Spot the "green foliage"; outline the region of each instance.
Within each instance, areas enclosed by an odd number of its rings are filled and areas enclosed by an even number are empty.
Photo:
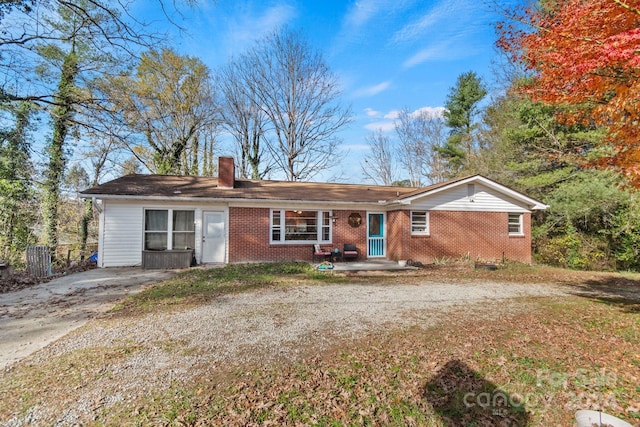
[[[603,171],[582,171],[575,174],[572,178],[561,183],[545,201],[552,206],[548,209],[548,221],[552,228],[564,223],[572,224],[575,229],[586,233],[607,235],[615,225],[616,217],[620,211],[628,209],[631,195],[620,187],[621,177],[613,172]]]
[[[562,234],[548,238],[539,238],[538,243],[537,259],[541,262],[558,266],[575,269],[600,270],[607,270],[611,269],[607,255],[607,244],[596,237],[583,234],[577,233],[574,227],[569,223]]]
[[[65,174],[63,183],[67,190],[75,195],[89,186],[89,176],[85,169],[79,164],[75,163]]]
[[[474,133],[478,127],[475,119],[479,112],[479,102],[488,94],[484,82],[472,71],[461,74],[458,78],[455,86],[450,89],[445,106],[446,110],[444,114],[446,124],[451,130],[451,135],[444,145],[438,150],[443,157],[448,160],[451,173],[455,176],[475,148]]]
[[[640,246],[640,229],[637,225],[640,216],[637,212],[639,200],[637,193],[633,193],[620,186],[622,179],[618,174],[607,171],[586,170],[577,173],[557,186],[545,200],[550,206],[544,222],[538,227],[536,232],[538,259],[543,262],[576,269],[637,269],[640,265],[638,257]]]
[[[29,149],[30,145],[27,134],[31,112],[31,105],[27,103],[21,103],[16,106],[4,105],[5,109],[14,116],[14,127],[10,129],[4,129],[0,131],[0,260],[7,261],[15,266],[20,266],[23,262],[23,256],[26,246],[34,240],[31,229],[35,221],[34,213],[34,195],[31,181],[32,167],[29,156]]]
[[[409,179],[405,179],[403,180],[393,181],[391,185],[393,186],[402,187],[409,187],[411,186],[411,182]]]
[[[455,87],[451,88],[445,104],[446,110],[444,114],[447,126],[452,129],[452,134],[463,133],[468,133],[474,126],[474,119],[478,112],[478,103],[486,96],[487,92],[485,85],[475,72],[471,71],[462,74],[458,76]]]
[[[460,134],[454,134],[449,137],[442,147],[437,148],[438,153],[442,155],[448,161],[449,174],[453,176],[463,167],[467,158],[467,153],[463,147],[463,142],[466,137]]]
[[[617,268],[627,270],[636,270],[640,269],[640,195],[636,192],[631,194],[628,208],[618,212],[614,221],[614,226],[612,232],[612,238],[616,243],[614,255],[618,263]]]
[[[602,129],[578,123],[563,121],[564,114],[571,106],[549,106],[532,102],[525,97],[509,93],[485,109],[483,137],[485,147],[479,151],[476,160],[465,165],[464,173],[481,173],[542,201],[551,207],[546,211],[533,215],[533,242],[534,254],[539,262],[576,269],[638,269],[640,249],[638,202],[638,195],[625,186],[624,178],[614,172],[583,168],[595,156],[600,156],[604,133]]]
[[[47,149],[49,159],[45,175],[43,202],[43,210],[45,230],[45,241],[54,253],[58,243],[58,227],[60,196],[60,192],[66,164],[65,152],[64,148],[67,135],[72,125],[71,122],[77,107],[76,89],[76,81],[79,71],[76,52],[72,49],[65,57],[62,67],[56,97],[56,105],[51,113],[51,118],[53,125],[53,135]]]
[[[485,128],[481,134],[484,147],[480,150],[475,165],[476,169],[466,169],[464,173],[482,173],[537,198],[544,198],[560,183],[570,178],[580,167],[598,144],[603,135],[601,130],[576,124],[569,125],[558,120],[564,109],[560,107],[550,107],[535,103],[522,96],[509,93],[503,97],[498,99],[485,110],[484,121]]]
[[[150,171],[161,174],[198,175],[202,167],[199,154],[202,149],[200,142],[206,140],[216,126],[218,109],[208,67],[198,58],[179,54],[171,49],[166,48],[143,53],[134,76],[123,75],[102,81],[103,89],[114,103],[112,109],[122,112],[124,124],[134,133],[129,145]]]

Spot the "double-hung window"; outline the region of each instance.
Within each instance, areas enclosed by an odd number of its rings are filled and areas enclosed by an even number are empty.
[[[193,249],[195,246],[195,218],[193,210],[153,209],[145,209],[144,246],[144,250],[150,250]]]
[[[523,215],[520,213],[508,213],[508,229],[509,235],[523,235],[523,225],[522,223],[523,219]]]
[[[429,235],[429,215],[428,211],[411,211],[411,234],[418,235]]]
[[[172,220],[173,218],[172,227],[172,249],[195,249],[195,230],[194,211],[190,210],[173,210]]]
[[[276,209],[271,211],[271,225],[270,234],[272,243],[283,243],[292,242],[296,243],[325,242],[331,242],[332,233],[331,220],[331,216],[329,211],[304,210],[278,210]]]

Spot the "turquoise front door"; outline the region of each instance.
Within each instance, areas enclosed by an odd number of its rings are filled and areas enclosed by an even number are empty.
[[[385,213],[369,213],[368,215],[367,228],[368,230],[367,257],[385,257],[385,248],[386,244],[385,239]]]

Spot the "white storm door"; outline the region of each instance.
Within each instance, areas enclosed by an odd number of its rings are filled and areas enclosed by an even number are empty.
[[[225,262],[225,254],[226,250],[225,243],[225,212],[209,211],[205,211],[203,214],[203,232],[202,259],[201,263],[221,263]]]

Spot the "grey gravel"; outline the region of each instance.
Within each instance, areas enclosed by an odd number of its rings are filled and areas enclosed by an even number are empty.
[[[208,304],[171,313],[151,314],[130,318],[106,318],[95,320],[31,356],[26,363],[37,364],[70,352],[107,346],[135,348],[129,356],[119,358],[107,367],[107,372],[82,389],[75,402],[64,402],[62,410],[40,405],[9,421],[8,426],[19,426],[46,420],[47,424],[72,425],[93,419],[98,412],[118,402],[127,402],[152,390],[163,390],[174,384],[189,381],[198,367],[206,366],[211,369],[224,365],[308,357],[309,352],[320,351],[345,339],[357,338],[376,331],[417,325],[427,327],[445,321],[448,312],[462,308],[488,316],[497,316],[526,309],[528,304],[519,297],[560,297],[567,294],[560,285],[548,284],[513,284],[484,282],[462,283],[441,283],[425,282],[417,285],[395,284],[296,286],[284,288],[271,288],[221,296]]]

